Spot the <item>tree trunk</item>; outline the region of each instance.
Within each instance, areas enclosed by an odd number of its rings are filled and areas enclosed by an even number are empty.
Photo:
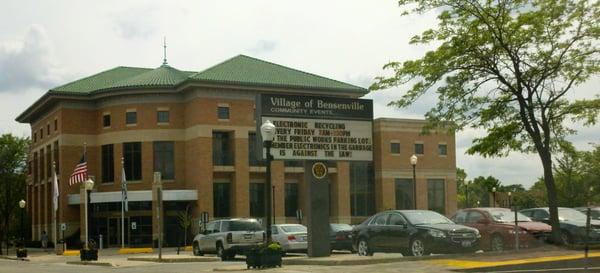
[[[550,216],[550,224],[552,228],[552,241],[556,244],[562,244],[561,235],[561,231],[558,216],[558,201],[555,183],[553,174],[552,165],[552,160],[550,152],[548,149],[542,149],[544,150],[538,151],[541,159],[544,171],[544,180],[547,190],[548,204]]]

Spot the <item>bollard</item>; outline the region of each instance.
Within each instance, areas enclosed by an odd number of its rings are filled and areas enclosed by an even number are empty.
[[[103,249],[103,235],[101,234],[99,234],[99,249]]]

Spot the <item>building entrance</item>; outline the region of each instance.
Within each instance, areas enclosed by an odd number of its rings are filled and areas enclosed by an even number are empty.
[[[107,236],[106,241],[108,247],[121,247],[121,242],[122,238],[121,231],[121,222],[122,220],[119,216],[118,218],[114,217],[106,218],[107,223],[106,228],[106,232]],[[125,223],[124,228],[125,226],[125,247],[129,246],[130,229],[129,226],[130,225],[129,216],[124,218]]]

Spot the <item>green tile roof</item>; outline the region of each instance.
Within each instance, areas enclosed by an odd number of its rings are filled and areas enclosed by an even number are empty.
[[[198,81],[216,84],[230,84],[260,87],[260,86],[286,88],[317,89],[337,91],[368,92],[364,88],[283,66],[243,55],[239,55],[200,72],[182,71],[167,65],[163,65],[155,69],[130,67],[118,67],[51,89],[49,93],[60,94],[85,95],[93,92],[132,88],[143,88],[174,87],[186,81]]]
[[[111,87],[119,82],[139,75],[152,70],[147,68],[121,67],[117,67],[112,69],[104,71],[94,75],[80,79],[70,83],[49,90],[54,93],[56,92],[78,94],[86,94],[90,92]]]
[[[137,75],[130,78],[125,79],[114,84],[107,88],[116,88],[139,87],[170,87],[175,86],[183,82],[191,75],[196,72],[181,71],[167,65],[163,65],[159,67],[159,68],[147,71]]]
[[[189,77],[194,80],[232,84],[259,86],[288,87],[294,88],[317,89],[344,90],[362,92],[368,92],[364,88],[294,69],[262,60],[243,55],[239,55]]]

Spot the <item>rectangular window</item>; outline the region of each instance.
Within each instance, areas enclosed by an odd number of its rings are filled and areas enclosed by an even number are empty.
[[[414,209],[414,184],[412,179],[396,178],[395,181],[395,193],[396,209]]]
[[[39,173],[38,166],[39,162],[38,161],[38,154],[36,151],[33,156],[33,167],[34,183],[38,183],[39,181]]]
[[[174,142],[166,142],[160,141],[158,142],[154,142],[154,172],[161,172],[162,179],[169,180],[174,180]]]
[[[264,217],[265,213],[265,183],[250,183],[250,217]]]
[[[424,144],[422,143],[415,143],[415,154],[418,155],[423,155],[424,153]]]
[[[53,162],[52,155],[52,149],[50,145],[47,145],[46,150],[46,172],[47,178],[51,178],[53,170],[52,169],[52,160]]]
[[[54,151],[53,153],[55,165],[55,170],[58,175],[60,173],[60,169],[59,152],[59,145],[58,141],[55,141],[54,144]]]
[[[38,164],[39,172],[39,177],[41,182],[44,179],[45,175],[44,168],[45,170],[44,157],[45,157],[44,153],[44,149],[41,149],[39,155],[39,166]]]
[[[229,111],[229,107],[221,106],[219,106],[218,109],[218,119],[228,119],[230,118]]]
[[[249,133],[248,136],[248,146],[249,166],[259,166],[260,162],[258,158],[257,144],[257,140],[256,133]]]
[[[373,164],[370,162],[350,162],[350,188],[351,216],[369,216],[375,213],[374,177]]]
[[[294,217],[296,216],[296,212],[298,209],[298,184],[296,183],[285,183],[285,216],[288,217]]]
[[[124,161],[126,177],[128,181],[138,181],[142,179],[141,165],[141,142],[132,142],[128,143],[123,143],[123,149]]]
[[[163,110],[159,111],[157,111],[157,122],[160,123],[169,123],[169,111]]]
[[[50,124],[47,124],[47,135],[50,135],[51,134],[50,129]]]
[[[445,144],[438,144],[438,149],[439,155],[447,155],[447,145]]]
[[[33,139],[34,143],[37,142],[37,133],[34,133],[33,135]]]
[[[58,129],[58,121],[56,118],[54,121],[54,130],[57,131]]]
[[[104,114],[103,117],[103,127],[110,127],[111,125],[111,115],[109,114]]]
[[[137,122],[137,112],[126,112],[126,124],[130,125],[131,124],[136,124]]]
[[[213,165],[218,166],[228,166],[233,165],[233,152],[231,146],[230,133],[224,132],[213,132]]]
[[[43,139],[44,133],[43,132],[43,128],[41,128],[40,131],[40,139]]]
[[[435,211],[441,214],[445,214],[445,198],[444,179],[427,179],[428,189],[428,209]]]
[[[230,183],[213,183],[213,203],[214,217],[230,217]]]
[[[112,144],[108,144],[106,145],[102,145],[101,148],[101,156],[102,182],[105,183],[109,183],[114,182],[114,145]]]
[[[390,142],[390,152],[393,154],[399,154],[400,152],[400,143],[395,142],[397,143],[392,142],[391,144]]]

